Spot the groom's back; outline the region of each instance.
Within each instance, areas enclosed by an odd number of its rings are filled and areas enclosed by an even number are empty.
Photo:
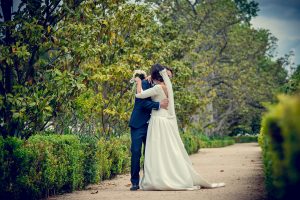
[[[152,109],[158,109],[159,103],[155,102],[152,102],[151,97],[145,99],[135,98],[135,100],[134,107],[132,112],[129,124],[129,126],[135,128],[139,128],[144,126],[148,123]],[[144,80],[142,82],[142,86],[143,90],[146,90],[150,88],[152,86],[151,85],[148,81]]]

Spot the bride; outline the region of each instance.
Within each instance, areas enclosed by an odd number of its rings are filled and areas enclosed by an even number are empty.
[[[161,64],[154,64],[151,69],[151,77],[156,86],[149,89],[142,91],[141,79],[135,78],[137,85],[137,98],[144,98],[151,97],[153,101],[159,102],[165,98],[169,98],[169,103],[168,110],[162,109],[156,110],[152,110],[151,117],[149,123],[145,149],[144,174],[140,182],[141,189],[146,190],[192,190],[199,189],[202,187],[209,188],[213,188],[225,186],[225,183],[210,183],[201,177],[194,169],[180,137],[177,122],[174,105],[174,101],[172,85],[166,70]]]

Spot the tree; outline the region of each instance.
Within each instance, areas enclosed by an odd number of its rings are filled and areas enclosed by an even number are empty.
[[[176,73],[172,81],[174,86],[177,117],[181,131],[196,125],[199,130],[208,134],[227,134],[242,127],[246,130],[251,130],[263,110],[263,102],[273,100],[275,89],[280,84],[285,83],[286,74],[282,67],[282,61],[272,62],[270,56],[276,40],[267,30],[256,30],[251,27],[250,20],[258,12],[258,5],[252,1],[243,0],[197,1],[179,0],[175,1],[165,0],[131,1],[119,0],[58,1],[22,1],[21,5],[11,21],[2,23],[1,29],[3,34],[0,57],[1,69],[1,131],[6,135],[20,135],[27,137],[36,132],[48,130],[59,133],[67,132],[108,137],[126,132],[134,95],[129,80],[134,69],[143,69],[147,71],[151,65],[158,62],[172,67]],[[3,42],[8,38],[12,38],[10,43]],[[9,35],[5,35],[8,29]]]
[[[0,91],[1,95],[0,108],[0,128],[2,136],[15,135],[21,135],[26,137],[36,131],[43,130],[47,122],[57,108],[55,105],[56,97],[50,92],[47,89],[49,78],[51,77],[54,61],[64,53],[61,52],[55,57],[50,56],[55,44],[53,36],[54,31],[53,27],[69,13],[79,6],[82,0],[68,1],[57,0],[49,1],[35,0],[27,1],[23,0],[14,3],[19,3],[18,8],[15,12],[12,12],[13,1],[1,0],[1,7],[3,15],[1,17],[0,60]]]
[[[280,91],[281,91],[287,94],[292,94],[299,93],[300,91],[300,66],[299,64],[293,73],[289,78],[286,84],[282,86]]]

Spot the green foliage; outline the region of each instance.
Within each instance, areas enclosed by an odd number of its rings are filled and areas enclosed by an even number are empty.
[[[70,108],[72,98],[81,90],[79,70],[67,70],[60,65],[56,65],[59,58],[65,56],[63,48],[57,46],[57,38],[55,38],[56,26],[59,21],[77,8],[83,0],[71,1],[54,0],[54,1],[21,1],[14,2],[10,0],[0,5],[2,10],[8,11],[2,13],[0,27],[0,96],[0,125],[1,135],[5,136],[19,136],[27,138],[36,132],[44,130],[49,126],[48,122],[64,108]],[[13,6],[18,8],[20,3],[20,9],[11,12]]]
[[[182,139],[186,149],[189,154],[196,153],[201,148],[214,148],[223,147],[231,145],[232,145],[236,142],[230,137],[225,137],[219,136],[209,137],[201,133],[195,129],[192,129],[192,130],[182,133],[181,136]]]
[[[100,181],[111,178],[119,174],[128,172],[130,165],[130,140],[128,135],[116,138],[116,137],[106,140],[102,138],[99,140],[95,137],[83,135],[82,136],[49,134],[32,135],[27,141],[14,137],[9,137],[5,139],[1,136],[0,139],[0,159],[1,163],[0,170],[0,182],[2,186],[0,189],[0,197],[11,199],[18,199],[22,198],[33,199],[37,199],[59,193],[72,191],[76,189],[80,189],[91,183],[97,183]],[[198,152],[202,141],[200,140],[202,136],[196,135],[190,132],[186,132],[181,135],[185,148],[189,154]],[[231,144],[226,141],[220,142],[216,140],[212,140],[206,147],[218,147]]]
[[[7,199],[39,199],[53,194],[72,191],[76,189],[80,189],[90,183],[96,183],[100,181],[128,171],[130,162],[130,155],[128,151],[129,138],[115,138],[108,141],[102,140],[98,141],[96,138],[84,136],[79,138],[77,135],[51,135],[37,135],[30,137],[27,141],[14,137],[9,137],[5,139],[0,136],[0,157],[1,161],[0,172],[0,184],[1,182],[0,197]]]
[[[294,74],[286,81],[287,73],[282,66],[286,61],[281,59],[275,62],[271,59],[276,40],[268,30],[255,30],[250,23],[250,19],[257,15],[258,4],[250,0],[187,1],[183,0],[146,0],[141,4],[125,0],[84,0],[68,1],[46,1],[44,5],[38,1],[22,1],[23,7],[14,13],[6,12],[4,22],[0,24],[0,113],[0,154],[0,194],[12,199],[18,198],[21,193],[24,197],[37,198],[44,197],[50,194],[82,188],[89,183],[96,183],[100,181],[128,171],[130,160],[128,130],[128,121],[132,107],[132,85],[128,82],[134,69],[148,70],[153,63],[159,62],[174,69],[175,75],[172,81],[175,94],[175,103],[178,122],[181,131],[185,130],[181,136],[189,155],[204,147],[218,147],[233,144],[234,140],[222,136],[232,133],[257,133],[259,126],[264,103],[274,101],[274,95],[283,84],[282,90],[287,93],[296,93],[299,89],[299,66]],[[265,159],[267,178],[267,182],[272,182],[272,167],[269,160]],[[11,2],[0,5],[3,10],[11,11]],[[48,131],[56,134],[75,133],[81,136],[44,134]],[[260,136],[259,140],[260,144],[267,143],[267,137]],[[198,131],[189,131],[194,126],[200,127]],[[269,151],[264,151],[265,158],[269,156]],[[243,137],[237,141],[251,140]],[[221,137],[210,137],[218,134]],[[37,133],[42,135],[31,136]]]
[[[44,196],[62,191],[70,191],[83,187],[83,153],[78,138],[73,135],[66,135],[62,136],[58,135],[51,135],[47,136],[37,135],[30,138],[25,142],[17,138],[10,138],[6,139],[6,145],[4,149],[11,149],[10,153],[6,155],[5,162],[11,163],[11,166],[6,166],[3,173],[7,173],[10,179],[4,184],[4,195],[11,195],[11,199],[17,199],[21,196],[28,199],[37,199]]]
[[[0,153],[1,157],[0,158],[0,164],[1,162],[0,169],[0,186],[1,184],[0,191],[0,197],[4,199],[14,199],[15,197],[19,195],[19,191],[14,191],[14,188],[17,188],[16,190],[18,190],[18,184],[16,181],[18,174],[19,168],[16,156],[16,152],[20,149],[24,142],[21,139],[13,137],[9,137],[5,139],[1,136],[0,137],[0,148],[1,146]]]
[[[289,76],[288,82],[281,87],[280,90],[280,91],[285,93],[288,94],[292,94],[299,93],[300,91],[300,65],[297,66],[297,67],[291,76],[290,78]]]
[[[213,139],[206,141],[200,140],[200,147],[203,148],[214,148],[223,147],[231,145],[232,145],[236,142],[232,139]]]
[[[254,142],[258,142],[258,135],[251,135],[247,134],[249,135],[238,135],[233,137],[233,139],[234,139],[236,143],[243,143]]]
[[[84,170],[83,174],[84,178],[84,185],[88,185],[90,183],[98,183],[101,179],[101,175],[104,173],[100,170],[106,164],[100,160],[104,158],[97,153],[103,149],[98,144],[98,140],[96,137],[83,135],[80,138],[81,147],[84,153],[83,163],[84,167],[83,166]],[[105,156],[104,159],[106,158]]]
[[[194,135],[189,132],[186,132],[181,134],[181,138],[184,144],[186,150],[188,154],[190,154],[197,153],[200,148],[199,141],[199,139]]]
[[[208,136],[198,131],[196,130],[198,129],[195,129],[192,131],[196,138],[197,138],[199,146],[199,148],[214,148],[223,147],[231,145],[233,145],[235,142],[232,138],[227,136],[227,137],[217,135],[213,136]]]
[[[180,68],[175,67],[179,77],[173,80],[176,100],[176,108],[180,128],[185,129],[194,123],[200,125],[205,133],[225,135],[230,133],[239,126],[244,125],[246,129],[252,129],[253,122],[260,121],[260,115],[264,110],[261,102],[272,100],[274,90],[285,80],[286,74],[279,62],[276,66],[276,62],[266,63],[268,70],[263,70],[262,63],[267,58],[265,54],[273,48],[275,41],[274,37],[266,30],[255,30],[248,23],[252,16],[256,16],[258,9],[258,4],[253,1],[240,0],[232,1],[225,0],[215,1],[196,1],[192,3],[188,1],[180,0],[175,3],[173,1],[149,0],[148,2],[155,5],[157,9],[156,16],[165,26],[160,27],[164,33],[168,33],[166,41],[171,40],[166,47],[170,55],[166,62],[171,66],[180,66]]]
[[[259,11],[258,2],[245,0],[235,0],[235,2],[237,5],[237,6],[241,13],[241,15],[247,23],[248,22],[249,22],[253,16],[254,17],[257,16],[257,12]]]
[[[103,147],[103,151],[101,150],[102,148],[99,148],[102,152],[104,151],[108,157],[105,158],[105,160],[101,160],[107,163],[107,167],[103,167],[104,174],[103,172],[104,176],[102,179],[114,177],[115,175],[130,171],[129,170],[130,162],[130,155],[129,151],[130,147],[130,141],[128,137],[123,137],[121,138],[112,138],[108,141],[106,142],[105,143],[103,139],[99,141],[98,145],[102,146]]]
[[[267,190],[271,199],[295,199],[299,196],[300,176],[300,169],[299,165],[300,155],[300,149],[299,145],[300,139],[300,127],[299,123],[300,119],[300,96],[279,96],[279,103],[269,108],[269,110],[263,118],[261,131],[259,137],[259,144],[262,146],[265,171]]]
[[[13,135],[27,138],[36,132],[50,130],[56,133],[78,133],[108,138],[128,132],[128,121],[132,107],[132,93],[129,81],[134,69],[148,70],[153,63],[159,62],[174,69],[175,75],[172,81],[175,94],[176,111],[180,129],[183,130],[195,124],[199,125],[205,133],[225,135],[243,126],[247,130],[252,129],[253,122],[260,121],[260,116],[263,111],[262,102],[272,101],[274,89],[284,82],[286,76],[280,62],[274,62],[266,55],[273,47],[276,41],[267,30],[254,30],[249,23],[250,19],[257,14],[258,6],[254,1],[242,0],[197,1],[193,3],[183,0],[176,1],[168,0],[148,0],[141,4],[124,0],[112,1],[92,0],[66,1],[48,1],[45,6],[40,3],[24,2],[24,9],[10,14],[13,20],[4,22],[0,30],[3,36],[0,42],[0,94],[0,127],[2,136]],[[58,8],[46,15],[48,8]]]

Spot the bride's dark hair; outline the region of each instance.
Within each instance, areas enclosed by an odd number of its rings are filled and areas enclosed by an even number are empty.
[[[164,68],[162,65],[157,63],[157,64],[152,65],[152,66],[150,71],[152,80],[155,80],[163,82],[163,79],[159,72],[163,70]]]

